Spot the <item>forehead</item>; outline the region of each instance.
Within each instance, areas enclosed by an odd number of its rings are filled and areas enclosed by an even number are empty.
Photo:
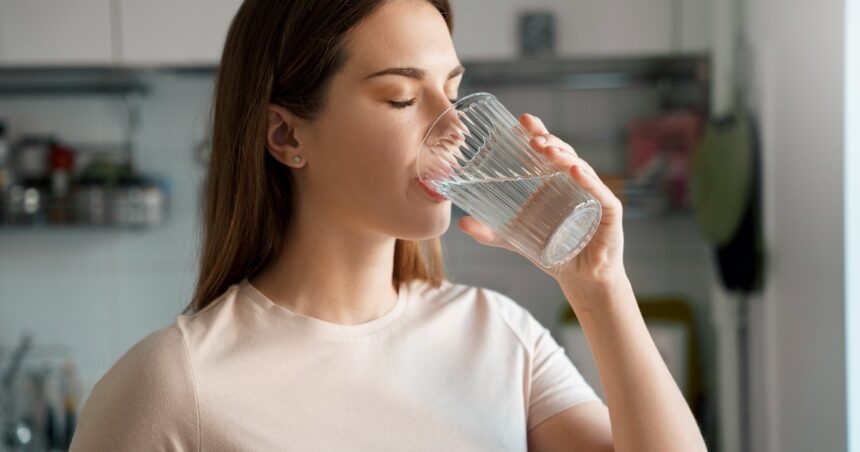
[[[362,76],[392,66],[413,66],[427,69],[431,76],[445,77],[458,62],[451,37],[444,19],[438,10],[426,0],[388,0],[353,28],[347,35],[344,43],[348,59],[343,70],[357,76]]]

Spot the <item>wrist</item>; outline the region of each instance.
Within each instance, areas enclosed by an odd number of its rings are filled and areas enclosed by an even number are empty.
[[[560,281],[561,288],[571,307],[578,315],[600,309],[605,309],[631,300],[635,304],[632,286],[626,275],[622,274],[605,280],[591,281],[574,280],[570,281]]]

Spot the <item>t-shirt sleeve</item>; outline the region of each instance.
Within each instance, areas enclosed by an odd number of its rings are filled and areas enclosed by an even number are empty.
[[[541,324],[527,310],[505,295],[490,290],[491,296],[497,299],[497,304],[506,320],[528,350],[530,358],[529,371],[527,426],[528,431],[559,412],[578,404],[589,401],[602,401],[593,389],[586,381],[548,329]]]
[[[191,365],[182,334],[177,325],[171,325],[155,332],[144,338],[125,353],[94,386],[81,411],[80,418],[70,448],[70,452],[85,451],[199,451],[199,434],[197,401]]]

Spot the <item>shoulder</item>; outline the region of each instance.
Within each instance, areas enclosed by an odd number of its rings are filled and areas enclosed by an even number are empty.
[[[189,449],[196,448],[199,431],[198,424],[197,393],[193,373],[181,330],[174,324],[156,331],[143,338],[122,355],[114,365],[98,380],[82,408],[79,422],[73,439],[72,450],[103,450],[107,448],[129,450],[158,448],[164,445],[180,444]]]
[[[434,286],[423,280],[417,280],[410,282],[410,291],[426,303],[455,303],[472,305],[479,304],[496,306],[507,311],[523,309],[518,303],[509,297],[495,290],[485,287],[454,282],[446,279],[442,281],[440,285]]]
[[[143,338],[130,348],[118,361],[112,370],[121,376],[138,375],[145,378],[140,382],[149,384],[156,388],[175,390],[180,389],[186,389],[184,380],[191,377],[190,362],[182,330],[175,323],[158,330]],[[167,378],[182,376],[179,381]]]
[[[95,387],[113,387],[126,390],[133,384],[137,389],[149,389],[159,393],[183,391],[188,389],[186,380],[190,379],[192,373],[183,334],[176,324],[172,324],[148,335],[140,340],[121,356],[118,360],[98,382]]]
[[[475,288],[483,299],[494,312],[506,325],[519,340],[526,349],[528,349],[530,354],[533,353],[536,343],[540,337],[549,334],[548,329],[544,326],[524,307],[519,302],[507,295],[492,289],[481,287]]]
[[[505,321],[514,325],[518,329],[524,326],[530,326],[535,320],[531,313],[516,300],[510,296],[491,288],[486,287],[452,283],[452,291],[458,293],[463,298],[467,299],[471,302],[481,306],[485,306],[491,310]]]
[[[485,317],[485,321],[490,321],[503,323],[525,347],[531,349],[537,337],[544,333],[546,328],[537,321],[531,313],[512,297],[491,288],[452,282],[446,280],[437,288],[433,288],[425,283],[421,283],[417,289],[424,304],[435,305],[439,309],[453,309]]]

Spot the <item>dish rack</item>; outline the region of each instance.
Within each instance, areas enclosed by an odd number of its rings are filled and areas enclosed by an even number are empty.
[[[76,425],[80,385],[76,368],[72,359],[72,347],[62,344],[36,344],[31,333],[25,332],[14,347],[0,347],[0,451],[45,451],[50,452],[68,450]]]

